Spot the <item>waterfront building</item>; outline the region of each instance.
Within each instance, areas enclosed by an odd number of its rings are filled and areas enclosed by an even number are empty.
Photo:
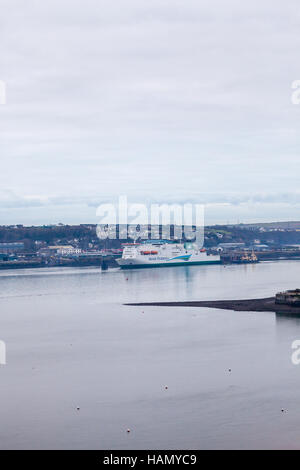
[[[278,304],[288,305],[295,306],[299,306],[300,304],[300,289],[297,289],[293,290],[289,290],[282,292],[277,293],[275,297],[275,303]]]
[[[3,242],[1,243],[0,244],[0,253],[3,253],[7,254],[12,253],[16,253],[21,251],[24,250],[24,243],[22,242]]]

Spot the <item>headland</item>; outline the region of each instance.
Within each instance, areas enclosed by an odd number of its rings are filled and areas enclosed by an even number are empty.
[[[201,307],[221,309],[237,311],[258,312],[270,312],[290,314],[300,315],[300,305],[295,306],[287,304],[282,304],[276,303],[276,297],[270,297],[268,298],[237,300],[224,300],[202,301],[192,301],[170,302],[160,302],[138,303],[131,303],[125,305],[138,306],[145,306],[180,307]]]

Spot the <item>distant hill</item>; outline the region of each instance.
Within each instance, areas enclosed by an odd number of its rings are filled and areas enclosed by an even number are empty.
[[[109,248],[118,248],[126,241],[131,242],[134,240],[128,239],[118,239],[99,240],[96,231],[96,226],[92,224],[72,226],[59,224],[60,225],[26,227],[21,225],[11,226],[0,226],[0,242],[24,242],[25,251],[38,251],[42,246],[53,245],[70,245],[81,248],[83,250]],[[300,221],[291,221],[289,222],[255,223],[251,224],[219,225],[209,226],[205,227],[205,239],[204,243],[205,247],[215,247],[220,243],[230,243],[234,242],[243,243],[247,245],[256,244],[265,244],[274,248],[286,245],[300,245]],[[174,231],[174,227],[171,225],[171,238],[173,238]]]
[[[252,228],[250,227],[256,228],[263,227],[269,229],[273,228],[276,229],[285,229],[283,230],[293,229],[295,230],[300,229],[300,221],[283,221],[285,222],[278,221],[280,222],[276,222],[264,223],[265,222],[260,223],[244,224],[230,225],[230,227],[234,227],[232,226],[243,228]]]

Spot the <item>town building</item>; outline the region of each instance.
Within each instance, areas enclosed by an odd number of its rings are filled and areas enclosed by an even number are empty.
[[[12,253],[16,253],[24,250],[24,243],[22,242],[4,242],[0,243],[0,253],[3,253],[7,254]]]

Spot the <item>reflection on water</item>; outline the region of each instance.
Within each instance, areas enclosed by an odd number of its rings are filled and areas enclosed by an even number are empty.
[[[7,366],[0,369],[0,448],[236,448],[297,448],[300,422],[300,367],[291,363],[292,341],[300,338],[300,318],[271,313],[237,312],[204,308],[130,307],[122,304],[135,301],[206,300],[268,297],[280,290],[297,287],[300,264],[294,260],[251,265],[186,267],[124,271],[116,269],[103,272],[96,268],[80,269],[46,269],[11,272],[0,272],[0,339],[7,343]],[[133,430],[129,435],[125,432],[128,427]]]
[[[266,297],[271,296],[277,291],[295,286],[299,274],[300,264],[295,261],[290,262],[283,262],[263,263],[251,265],[213,266],[191,266],[171,268],[135,270],[123,271],[116,269],[101,272],[98,268],[71,269],[67,268],[32,269],[15,271],[0,271],[0,297],[12,296],[52,294],[56,295],[70,293],[75,295],[80,292],[81,294],[93,292],[107,302],[122,302],[138,300],[202,300]]]
[[[280,312],[276,312],[276,320],[278,324],[279,327],[280,325],[280,323],[285,323],[289,321],[293,323],[295,325],[300,325],[300,315],[298,312],[297,314],[293,313]]]

